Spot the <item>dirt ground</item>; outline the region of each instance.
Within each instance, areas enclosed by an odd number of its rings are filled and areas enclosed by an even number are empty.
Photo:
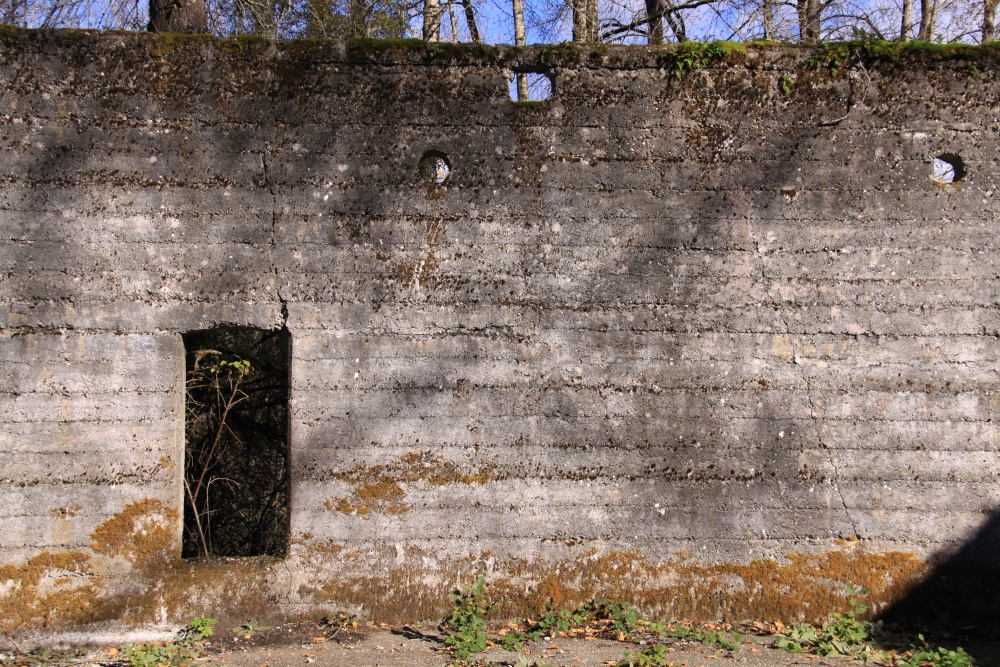
[[[444,653],[436,635],[429,634],[423,638],[379,629],[357,642],[303,644],[292,646],[275,646],[245,649],[236,647],[226,653],[223,663],[229,667],[281,667],[287,665],[310,665],[317,667],[444,667],[451,664],[452,658]],[[743,645],[740,651],[732,653],[698,645],[674,646],[670,659],[676,666],[695,667],[785,667],[789,665],[804,664],[815,666],[835,667],[836,663],[797,656],[756,643]],[[561,666],[594,667],[613,664],[624,657],[625,651],[640,649],[637,645],[601,639],[590,641],[574,638],[561,638],[553,641],[529,643],[522,653],[530,659],[541,660]],[[479,655],[481,661],[512,665],[517,661],[517,654],[495,648]]]
[[[447,667],[453,660],[444,650],[443,639],[437,629],[417,627],[389,628],[367,627],[333,633],[316,624],[307,622],[284,625],[248,636],[240,636],[221,629],[212,639],[205,656],[191,664],[209,667],[277,667],[296,666],[327,667]],[[669,659],[673,667],[845,667],[847,660],[790,653],[772,648],[773,636],[747,636],[738,651],[731,652],[700,644],[680,641],[669,644]],[[526,644],[523,654],[530,659],[544,661],[563,667],[594,667],[614,664],[625,656],[625,651],[641,649],[637,644],[602,639],[558,638],[553,640]],[[42,657],[39,648],[26,654],[0,650],[0,664],[29,665],[34,664],[96,667],[130,667],[119,647],[81,647]],[[1000,667],[1000,637],[995,633],[936,636],[936,641],[946,645],[962,645],[985,667]],[[502,665],[515,665],[518,654],[494,648],[478,656],[481,661]]]

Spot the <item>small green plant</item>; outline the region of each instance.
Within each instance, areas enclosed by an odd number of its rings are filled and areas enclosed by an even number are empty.
[[[745,45],[726,41],[717,41],[705,43],[686,41],[680,43],[676,48],[662,54],[659,59],[672,64],[676,78],[681,79],[687,72],[700,69],[708,65],[712,61],[721,59],[735,51],[741,51],[745,50]]]
[[[668,652],[665,646],[657,644],[651,644],[638,651],[634,652],[626,650],[623,660],[619,661],[616,667],[663,667],[667,665],[667,658]]]
[[[542,660],[537,660],[531,659],[519,653],[518,655],[517,662],[515,662],[513,667],[558,667],[552,663]]]
[[[975,667],[976,663],[975,659],[962,648],[948,649],[944,647],[932,648],[927,642],[922,634],[917,636],[920,644],[902,656],[896,663],[901,667]]]
[[[552,638],[558,636],[559,632],[566,632],[582,622],[583,618],[576,611],[566,610],[556,611],[551,605],[546,614],[527,631],[527,637],[533,641],[539,641],[545,638]]]
[[[815,627],[805,623],[796,623],[789,628],[787,634],[783,634],[776,637],[774,643],[774,647],[793,653],[800,653],[807,652],[808,648],[814,645],[819,637]]]
[[[776,639],[774,646],[791,652],[807,652],[826,657],[842,656],[867,658],[873,654],[874,649],[871,643],[873,638],[882,634],[881,622],[873,623],[862,618],[870,609],[870,605],[854,595],[868,593],[865,589],[856,590],[848,585],[849,603],[852,607],[848,612],[834,614],[832,622],[826,623],[818,630],[807,624],[797,624],[791,627],[788,635]]]
[[[788,634],[777,638],[774,645],[777,648],[796,653],[807,652],[826,657],[840,656],[857,657],[867,657],[872,655],[873,649],[871,642],[874,637],[882,634],[881,622],[873,623],[862,618],[870,609],[870,604],[855,596],[866,594],[866,589],[856,590],[848,585],[849,603],[851,608],[848,612],[834,614],[831,622],[825,623],[818,630],[807,624],[796,624],[791,627]]]
[[[739,650],[739,645],[743,640],[743,635],[731,629],[711,629],[694,625],[677,622],[670,626],[660,623],[648,623],[648,631],[664,639],[692,641],[708,645],[713,645],[728,651],[734,652]]]
[[[243,624],[234,628],[233,633],[245,638],[249,638],[256,634],[264,632],[270,629],[269,626],[262,625],[255,619],[252,618]]]
[[[499,639],[498,644],[503,650],[510,651],[520,651],[524,646],[528,638],[525,632],[518,630],[509,630],[498,636]]]
[[[641,619],[635,606],[626,602],[615,602],[604,600],[596,597],[591,603],[592,617],[596,620],[605,620],[610,622],[613,630],[620,635],[623,634],[630,637],[639,629]]]
[[[976,661],[962,648],[950,649],[941,647],[931,648],[922,635],[918,635],[919,645],[885,632],[880,621],[872,622],[862,618],[870,609],[870,604],[855,596],[867,594],[867,590],[848,587],[850,610],[844,613],[834,614],[831,622],[825,623],[819,628],[803,623],[793,624],[787,632],[775,638],[774,647],[794,653],[809,653],[827,657],[848,657],[878,664],[899,667],[975,667]],[[899,647],[894,650],[886,650],[878,644]]]
[[[483,591],[485,580],[481,575],[472,586],[466,585],[461,590],[456,589],[448,596],[454,606],[441,626],[448,632],[444,642],[452,654],[460,661],[465,661],[472,656],[485,650],[489,636],[487,632],[485,615],[488,608]]]
[[[212,635],[217,621],[202,615],[191,621],[179,634],[175,641],[165,644],[156,642],[125,646],[124,651],[132,667],[181,667],[202,655],[204,640]]]
[[[791,93],[793,85],[793,79],[788,75],[781,75],[778,84],[779,88],[783,94],[787,96]]]
[[[57,665],[58,656],[55,656],[52,649],[46,648],[40,655],[34,656],[24,656],[22,664],[35,665]],[[3,664],[16,664],[12,657],[11,662]]]

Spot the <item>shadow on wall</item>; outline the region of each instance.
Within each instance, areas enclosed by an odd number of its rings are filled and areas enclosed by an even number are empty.
[[[915,587],[901,600],[888,608],[881,616],[884,620],[910,625],[926,625],[952,627],[996,627],[1000,622],[1000,537],[1000,510],[994,510],[989,519],[975,535],[950,557],[942,556],[927,578]]]

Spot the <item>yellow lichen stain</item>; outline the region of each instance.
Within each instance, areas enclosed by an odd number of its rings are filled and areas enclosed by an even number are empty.
[[[159,467],[164,470],[172,470],[175,468],[175,464],[173,458],[167,455],[165,455],[160,457],[159,462]]]
[[[147,498],[127,505],[117,514],[97,527],[91,535],[91,547],[96,553],[111,557],[122,557],[134,565],[148,567],[151,563],[168,561],[175,556],[176,525],[179,520],[178,512],[160,500]]]
[[[7,634],[24,627],[41,628],[84,622],[90,620],[97,605],[97,591],[89,555],[76,551],[65,551],[53,552],[45,551],[33,557],[22,565],[0,565],[0,633]]]
[[[410,553],[405,564],[378,576],[341,577],[314,590],[316,599],[360,606],[375,622],[404,622],[440,618],[447,610],[447,595],[457,582],[472,582],[478,574],[487,574],[487,592],[495,621],[518,617],[536,617],[549,605],[570,609],[596,596],[635,603],[650,618],[709,621],[778,620],[789,622],[802,620],[819,621],[849,608],[848,584],[870,590],[866,597],[876,612],[897,601],[926,574],[927,564],[911,552],[871,552],[858,544],[842,543],[835,549],[819,554],[791,553],[782,561],[761,559],[746,563],[723,562],[713,563],[679,557],[655,564],[636,552],[611,552],[600,556],[590,551],[556,562],[497,557],[493,554],[456,560],[429,573],[420,563],[420,556]]]
[[[406,492],[401,485],[423,483],[437,486],[455,483],[468,484],[483,484],[491,479],[492,470],[484,467],[471,474],[463,474],[456,464],[428,451],[416,450],[403,455],[394,463],[387,465],[365,466],[349,471],[335,474],[334,478],[352,483],[354,488],[350,497],[331,497],[323,503],[328,510],[363,516],[373,513],[400,514],[407,512],[411,509],[406,500]]]

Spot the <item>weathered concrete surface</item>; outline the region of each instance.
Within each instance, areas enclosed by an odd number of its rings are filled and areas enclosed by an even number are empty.
[[[0,632],[114,618],[132,624],[178,619],[239,601],[259,616],[353,606],[377,621],[437,618],[453,585],[485,572],[504,613],[522,613],[599,594],[636,600],[651,614],[714,618],[820,616],[844,602],[843,583],[868,585],[879,604],[899,599],[932,557],[949,554],[977,535],[1000,498],[998,414],[997,56],[990,48],[922,52],[832,72],[808,49],[748,48],[679,75],[671,51],[640,48],[425,48],[411,44],[268,43],[150,35],[6,31],[0,57],[0,317],[2,486],[0,490]],[[183,332],[225,323],[290,329],[292,339],[291,412],[292,543],[285,561],[179,563],[183,429]],[[507,70],[528,63],[553,73],[556,94],[540,105],[513,105],[507,97]],[[940,153],[959,153],[969,172],[959,185],[932,182],[931,160]],[[416,164],[432,148],[449,156],[452,174],[441,187],[421,182]]]

